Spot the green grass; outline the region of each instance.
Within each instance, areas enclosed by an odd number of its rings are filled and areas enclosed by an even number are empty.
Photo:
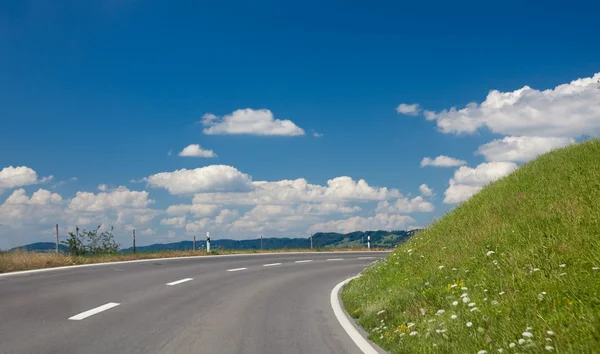
[[[363,276],[351,282],[343,289],[342,298],[347,310],[368,331],[370,339],[392,353],[477,353],[482,350],[495,354],[500,349],[505,353],[600,353],[600,201],[600,140],[593,140],[547,154],[521,167],[513,174],[492,184],[398,248],[389,257],[365,270]]]

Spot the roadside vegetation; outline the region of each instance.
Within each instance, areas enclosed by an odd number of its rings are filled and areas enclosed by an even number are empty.
[[[599,353],[600,346],[600,139],[587,142],[552,152],[522,166],[514,173],[490,185],[428,228],[397,248],[389,257],[369,267],[360,278],[352,281],[343,289],[342,299],[347,310],[368,332],[370,339],[392,353],[540,353],[545,352],[568,353]]]
[[[209,254],[205,250],[163,251],[149,252],[127,253],[90,254],[82,255],[74,255],[66,253],[34,252],[19,250],[8,252],[0,252],[0,273],[36,269],[85,264],[113,262],[146,259],[180,257],[215,255],[236,254],[274,253],[297,252],[330,252],[369,251],[364,248],[324,249],[320,248],[318,249],[292,249],[270,250],[222,250],[224,249],[212,250]],[[372,251],[381,250],[385,250],[380,248]]]

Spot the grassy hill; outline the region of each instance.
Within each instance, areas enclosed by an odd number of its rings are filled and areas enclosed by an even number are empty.
[[[511,175],[490,185],[425,230],[398,247],[389,257],[365,271],[364,275],[348,284],[341,295],[348,312],[370,333],[371,339],[393,353],[476,353],[480,352],[529,353],[551,352],[564,353],[599,353],[600,347],[600,140],[595,140],[549,153],[521,167]]]

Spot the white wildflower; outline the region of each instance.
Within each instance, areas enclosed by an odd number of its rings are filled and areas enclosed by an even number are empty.
[[[400,333],[400,337],[406,336],[405,335],[404,331],[403,333]]]
[[[533,336],[534,335],[530,332],[524,332],[523,331],[522,336],[528,338],[532,338]]]
[[[461,287],[461,290],[465,291],[469,289],[466,287]]]
[[[431,323],[435,321],[434,319],[430,319],[426,322]]]
[[[465,297],[462,299],[463,303],[467,303],[471,300],[467,297]]]
[[[548,351],[553,351],[554,349],[552,346],[548,345],[544,347],[546,348],[545,349]]]
[[[521,346],[522,345],[526,343],[525,339],[522,338],[518,340],[518,342]]]
[[[456,271],[458,269],[456,268],[452,268],[453,271]]]
[[[457,306],[458,305],[458,301],[453,301],[452,304],[453,306]]]
[[[486,254],[486,256],[490,256],[491,255],[496,253],[493,251],[488,251]]]
[[[406,251],[408,252],[406,253],[410,253],[414,250],[410,249]]]
[[[533,328],[528,326],[527,328],[526,326],[526,331],[530,331],[534,329]]]
[[[548,335],[553,335],[556,333],[550,330],[546,332]]]
[[[567,274],[568,273],[560,273],[559,276],[561,276],[561,277]]]
[[[500,354],[501,352],[502,354],[503,350],[502,348],[498,348],[497,350]]]
[[[545,298],[544,297],[542,294],[538,294],[538,300],[541,301]]]
[[[598,267],[592,267],[592,270],[599,270],[600,268]]]
[[[471,327],[472,326],[472,322],[467,322],[466,325],[467,327]]]
[[[418,332],[417,331],[413,331],[409,333],[410,336],[414,336],[418,334]]]
[[[487,351],[485,350],[481,350],[476,353],[478,354],[487,354]]]
[[[546,341],[551,342],[552,342],[552,339],[550,338],[545,338]]]
[[[428,286],[431,284],[428,282],[427,282],[423,285]]]
[[[377,314],[378,315],[380,315],[386,311],[384,310],[380,310],[382,311],[378,311]]]
[[[498,265],[499,261],[498,263],[498,260],[493,260],[493,262],[491,262],[495,265]]]
[[[484,292],[488,292],[488,290],[486,289],[484,289]]]
[[[535,268],[534,267],[533,272],[536,272],[540,270],[539,268]]]
[[[488,299],[487,297],[482,300],[486,301],[488,300]]]
[[[511,348],[513,348],[517,345],[514,343],[510,343],[509,346]]]
[[[416,324],[414,323],[410,322],[407,324],[407,328],[410,328],[414,326]]]
[[[479,311],[477,307],[472,307],[474,308],[470,309],[470,312]]]
[[[443,269],[446,267],[444,265],[440,265],[439,268],[439,269]]]
[[[457,284],[453,284],[449,287],[452,288],[453,288],[457,286]]]
[[[450,318],[452,319],[456,319],[457,317],[457,315],[453,314],[453,316],[452,314]]]
[[[464,293],[460,295],[460,298],[463,298],[469,295],[466,293]]]
[[[558,266],[562,268],[566,267],[566,264],[561,264]]]
[[[492,303],[490,304],[495,305],[499,305],[499,302],[495,300],[494,300],[490,302]]]
[[[506,292],[503,291],[499,292],[499,295],[504,295],[505,293]]]
[[[439,310],[436,312],[436,315],[440,315],[444,313],[446,311],[442,309]]]
[[[542,291],[543,296],[544,295],[546,295],[548,294],[544,291]]]
[[[472,307],[476,305],[476,303],[474,302],[472,302],[468,304],[468,307]]]

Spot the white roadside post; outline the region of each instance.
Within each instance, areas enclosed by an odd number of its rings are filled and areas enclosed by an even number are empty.
[[[206,248],[207,253],[210,253],[210,235],[208,231],[206,234],[207,239]]]
[[[371,235],[367,236],[368,242],[368,249],[370,249],[370,236]]]

